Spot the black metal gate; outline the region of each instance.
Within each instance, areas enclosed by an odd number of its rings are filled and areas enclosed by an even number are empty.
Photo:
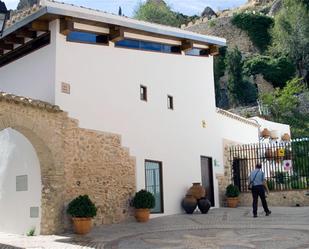
[[[309,138],[294,139],[290,142],[279,142],[267,143],[251,144],[231,146],[229,150],[230,154],[230,160],[232,181],[234,185],[238,186],[241,192],[248,192],[248,177],[250,173],[255,167],[257,163],[261,163],[269,189],[275,191],[279,191],[297,189],[309,189]]]

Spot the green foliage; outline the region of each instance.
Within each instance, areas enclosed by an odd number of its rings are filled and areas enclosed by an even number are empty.
[[[250,104],[255,102],[257,98],[257,90],[255,86],[248,81],[243,78],[243,63],[242,56],[239,50],[237,48],[229,50],[226,57],[226,64],[228,75],[228,82],[229,100],[231,105],[236,106],[242,104]]]
[[[73,217],[84,218],[92,217],[96,216],[97,212],[97,209],[94,204],[90,199],[88,195],[85,195],[81,196],[80,194],[80,196],[71,201],[68,206],[67,213]]]
[[[305,87],[300,78],[295,78],[288,82],[286,86],[282,89],[277,88],[274,92],[270,93],[265,93],[260,96],[261,102],[268,107],[271,117],[272,121],[279,122],[288,124],[291,126],[292,136],[299,137],[308,136],[309,132],[309,115],[303,114],[299,112],[298,107],[300,103],[297,96],[301,93],[309,91]]]
[[[275,19],[275,23],[274,27],[272,31],[273,41],[273,45],[270,51],[274,54],[282,54],[290,58],[295,64],[297,68],[298,76],[303,78],[303,80],[309,84],[309,18],[308,1],[302,0],[283,0],[283,7],[280,12],[276,15]]]
[[[238,197],[240,194],[239,188],[236,186],[232,184],[231,184],[227,186],[226,189],[226,194],[225,192],[226,197]]]
[[[267,180],[267,182],[266,180],[267,184],[269,191],[270,191],[274,190],[275,186],[275,182],[272,180]]]
[[[137,209],[151,209],[155,207],[155,198],[153,194],[145,190],[140,190],[140,191],[136,193],[133,199],[133,206]]]
[[[208,22],[208,26],[211,27],[217,26],[216,25],[216,21],[214,20],[209,20]]]
[[[297,176],[306,175],[307,172],[309,172],[309,159],[308,154],[309,144],[309,140],[303,139],[299,141],[293,141],[291,144],[292,150],[294,155],[298,155],[293,157],[292,158],[293,164],[293,168],[294,172]],[[294,179],[297,180],[298,178]]]
[[[243,30],[247,32],[250,38],[250,39],[257,48],[259,48],[261,52],[264,52],[270,44],[271,42],[271,36],[269,31],[273,24],[273,19],[267,16],[259,14],[247,13],[239,13],[235,15],[234,15],[232,19],[232,24]]]
[[[134,18],[150,22],[166,25],[172,26],[179,27],[183,24],[185,24],[198,18],[198,16],[187,16],[181,13],[177,12],[173,12],[169,6],[164,3],[166,2],[160,1],[153,1],[149,0],[144,3],[141,3],[135,12]]]
[[[225,61],[226,55],[226,51],[227,51],[226,47],[220,47],[219,50],[219,55],[214,57],[214,73],[215,89],[216,101],[216,105],[219,107],[223,106],[222,101],[221,91],[220,80],[221,77],[224,76],[225,71],[226,67]]]
[[[32,228],[27,232],[27,236],[35,236],[35,228]]]
[[[283,172],[277,171],[275,174],[274,178],[275,178],[276,183],[280,184],[284,184],[288,183],[289,177],[288,179],[288,174],[287,172]]]
[[[301,180],[293,180],[295,181],[291,181],[291,188],[294,189],[306,189],[307,187],[307,186],[306,182],[305,182]]]
[[[262,74],[265,80],[271,83],[275,87],[279,87],[281,88],[285,86],[287,81],[293,78],[295,74],[296,69],[292,62],[286,57],[272,58],[274,57],[268,56],[257,55],[247,60],[244,64],[244,72],[248,75]]]

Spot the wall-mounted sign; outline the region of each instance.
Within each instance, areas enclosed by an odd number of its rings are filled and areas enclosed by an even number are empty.
[[[285,155],[285,149],[283,148],[279,149],[278,150],[278,156],[280,157],[284,157]]]
[[[290,171],[292,168],[292,160],[284,160],[282,163],[283,167],[285,171]]]
[[[61,92],[63,93],[70,94],[70,84],[62,82],[61,85]]]

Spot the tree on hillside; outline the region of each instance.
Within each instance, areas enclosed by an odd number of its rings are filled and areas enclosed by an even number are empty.
[[[309,86],[309,7],[308,0],[283,0],[283,7],[275,18],[275,24],[273,30],[273,45],[272,52],[282,54],[288,57],[296,64],[298,76],[304,79],[304,80]]]
[[[255,102],[257,98],[257,90],[255,86],[251,83],[243,78],[243,62],[241,53],[237,47],[233,49],[228,51],[226,58],[226,64],[228,75],[228,84],[227,84],[229,95],[229,101],[232,106],[236,106],[246,104],[250,104]]]
[[[141,20],[171,26],[179,27],[183,24],[185,24],[193,20],[198,18],[198,16],[187,16],[181,13],[177,12],[173,12],[169,6],[162,0],[149,0],[144,3],[141,3],[135,12],[134,18]]]
[[[137,19],[160,24],[174,26],[178,26],[178,23],[175,14],[171,11],[170,7],[166,5],[164,1],[159,2],[154,0],[150,0],[145,3],[140,4],[140,5],[136,11],[134,17]]]
[[[299,94],[305,94],[305,96],[309,97],[309,92],[302,82],[301,78],[295,78],[288,82],[286,86],[282,89],[277,88],[274,92],[270,93],[265,93],[260,96],[261,102],[268,107],[269,112],[270,110],[271,119],[276,122],[279,122],[291,125],[292,135],[298,137],[302,137],[309,136],[309,116],[300,112],[298,108],[300,104],[300,101],[298,97]]]
[[[38,0],[20,0],[17,7],[18,10],[28,8],[32,6],[33,5],[38,3]]]

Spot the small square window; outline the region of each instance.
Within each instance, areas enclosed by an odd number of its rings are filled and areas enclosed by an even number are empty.
[[[174,108],[173,96],[168,95],[167,98],[168,109],[173,110]]]
[[[27,191],[28,189],[28,176],[26,175],[22,175],[20,176],[16,176],[16,191]]]
[[[39,207],[30,207],[30,218],[38,218],[39,216]]]
[[[142,85],[140,87],[140,99],[144,101],[147,101],[147,87]]]

